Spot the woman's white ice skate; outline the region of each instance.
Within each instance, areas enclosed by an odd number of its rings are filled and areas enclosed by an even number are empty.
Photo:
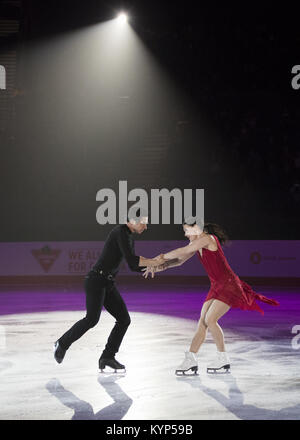
[[[230,360],[228,354],[225,352],[217,352],[217,355],[213,362],[208,366],[207,367],[207,373],[230,373]]]
[[[197,370],[198,372],[198,362],[195,354],[191,352],[187,351],[185,353],[185,358],[181,365],[176,369],[175,374],[178,375],[198,375]]]

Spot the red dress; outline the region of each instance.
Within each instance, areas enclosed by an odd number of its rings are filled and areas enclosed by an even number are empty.
[[[202,258],[199,250],[197,254],[207,273],[211,283],[211,286],[205,301],[212,299],[212,298],[217,299],[227,304],[233,308],[239,308],[243,310],[256,310],[263,314],[265,313],[254,300],[258,300],[273,305],[280,305],[277,301],[266,297],[253,291],[251,287],[237,276],[230,267],[217,237],[213,235],[216,241],[218,248],[216,251],[211,251],[205,248],[202,248]]]

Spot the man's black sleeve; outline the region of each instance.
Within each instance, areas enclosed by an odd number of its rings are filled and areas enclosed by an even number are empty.
[[[120,228],[120,232],[118,235],[118,243],[120,247],[122,253],[129,267],[132,271],[141,272],[144,266],[139,266],[139,256],[135,255],[130,237],[128,235],[122,228]]]

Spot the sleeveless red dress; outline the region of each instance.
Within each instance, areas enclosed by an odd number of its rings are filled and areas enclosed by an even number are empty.
[[[211,251],[205,248],[202,248],[202,258],[199,251],[196,252],[210,279],[211,286],[205,301],[212,299],[218,299],[233,308],[239,308],[243,310],[256,310],[263,314],[264,312],[255,301],[256,299],[271,305],[280,305],[277,301],[266,297],[253,291],[250,285],[240,279],[233,271],[229,265],[227,260],[224,254],[220,243],[217,237],[213,235],[216,241],[218,248],[216,251]]]

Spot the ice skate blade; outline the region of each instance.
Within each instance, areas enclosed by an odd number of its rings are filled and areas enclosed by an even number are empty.
[[[126,369],[105,369],[101,368],[103,369],[98,369],[98,373],[101,374],[110,374],[108,375],[113,374],[124,374],[126,373]]]
[[[230,365],[228,364],[218,368],[207,368],[207,373],[210,374],[226,374],[230,373]]]
[[[187,370],[175,370],[175,375],[180,376],[197,376],[199,375],[197,371],[198,371],[198,367],[192,367],[191,369]]]

